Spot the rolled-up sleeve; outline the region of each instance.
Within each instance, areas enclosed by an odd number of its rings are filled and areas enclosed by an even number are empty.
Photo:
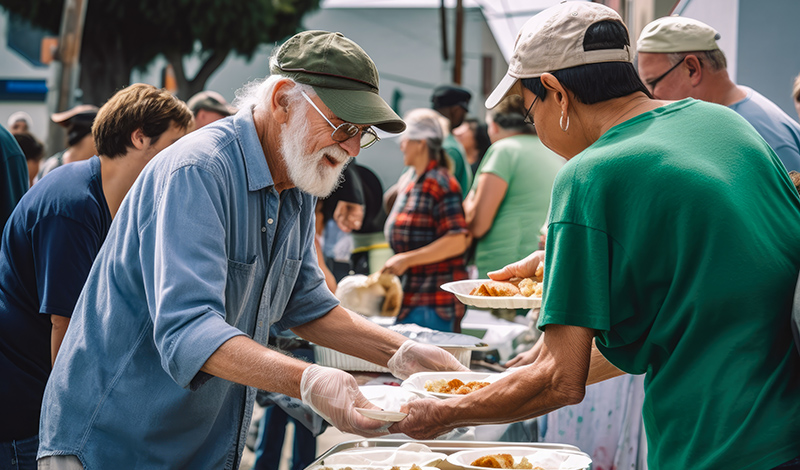
[[[231,338],[245,333],[225,322],[225,290],[227,275],[226,232],[227,208],[224,202],[225,185],[209,171],[197,166],[183,166],[174,170],[157,190],[154,209],[151,220],[141,228],[141,263],[149,311],[153,324],[154,342],[160,356],[163,369],[182,387],[188,387],[209,357],[225,342]]]

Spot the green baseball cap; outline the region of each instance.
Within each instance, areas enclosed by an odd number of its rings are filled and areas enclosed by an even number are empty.
[[[389,133],[399,133],[405,130],[406,124],[379,95],[379,75],[374,63],[362,48],[341,34],[324,31],[306,31],[297,34],[285,42],[279,49],[270,67],[270,72],[291,78],[297,82],[312,86],[317,94],[327,107],[340,119],[356,124],[369,124]]]

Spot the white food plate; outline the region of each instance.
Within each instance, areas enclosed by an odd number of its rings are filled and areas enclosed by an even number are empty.
[[[425,383],[430,380],[435,380],[444,379],[448,381],[454,379],[458,379],[465,383],[476,381],[483,382],[493,382],[506,376],[508,373],[478,372],[420,372],[412,375],[402,383],[401,387],[417,394],[422,397],[427,397],[448,398],[457,397],[463,395],[432,392],[428,392],[425,388]]]
[[[579,470],[588,469],[592,461],[588,455],[582,452],[565,450],[551,450],[521,447],[495,448],[487,448],[466,450],[451,454],[445,459],[450,463],[458,467],[471,470],[482,470],[486,468],[470,465],[474,461],[483,456],[495,454],[511,454],[514,458],[515,464],[519,464],[523,457],[527,458],[534,468],[538,466],[546,470]]]
[[[335,470],[390,470],[394,468],[398,468],[401,470],[411,470],[412,464],[404,465],[347,465],[337,464],[335,465],[321,465],[309,468],[309,470],[322,470],[326,469]],[[439,468],[430,466],[424,466],[416,465],[421,470],[440,470]]]
[[[366,467],[378,470],[388,469],[395,465],[403,469],[409,469],[413,463],[424,468],[432,467],[444,460],[447,455],[439,452],[434,452],[424,444],[412,442],[396,448],[371,449],[355,448],[330,455],[323,460],[322,465],[327,467],[350,466],[354,469]]]
[[[508,297],[496,297],[468,295],[472,290],[482,284],[492,280],[486,279],[475,279],[469,280],[458,281],[442,284],[440,288],[455,295],[464,304],[480,308],[515,309],[529,309],[541,307],[542,297],[526,297],[521,295]]]
[[[398,422],[404,419],[408,415],[402,412],[379,410],[373,409],[359,408],[355,408],[355,410],[364,416],[376,420],[390,422]]]
[[[382,385],[361,385],[359,390],[371,403],[382,410],[398,412],[402,406],[411,401],[420,397],[411,391],[398,386]]]

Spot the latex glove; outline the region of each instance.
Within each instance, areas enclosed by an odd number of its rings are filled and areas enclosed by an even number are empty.
[[[359,408],[378,409],[362,395],[353,376],[343,371],[337,369],[315,365],[310,365],[303,373],[300,386],[302,401],[341,431],[358,434],[365,437],[373,437],[389,434],[387,430],[392,423],[370,419],[365,417],[354,409]]]
[[[459,362],[452,354],[441,348],[436,346],[421,343],[411,340],[406,340],[388,362],[388,367],[393,375],[398,378],[405,380],[411,375],[418,372],[435,371],[469,371],[469,369]]]

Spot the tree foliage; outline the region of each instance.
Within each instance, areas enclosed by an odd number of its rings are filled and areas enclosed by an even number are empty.
[[[232,52],[250,60],[260,45],[280,41],[296,32],[305,13],[318,8],[320,0],[85,0],[88,2],[82,42],[80,85],[84,93],[84,102],[101,104],[117,90],[129,84],[131,72],[135,69],[144,69],[162,53],[172,65],[176,72],[180,96],[185,99],[203,88],[207,80]],[[29,20],[32,24],[57,34],[60,26],[64,0],[0,0],[0,6]],[[202,65],[199,72],[191,79],[184,74],[183,59],[195,53],[196,44],[200,45]]]

